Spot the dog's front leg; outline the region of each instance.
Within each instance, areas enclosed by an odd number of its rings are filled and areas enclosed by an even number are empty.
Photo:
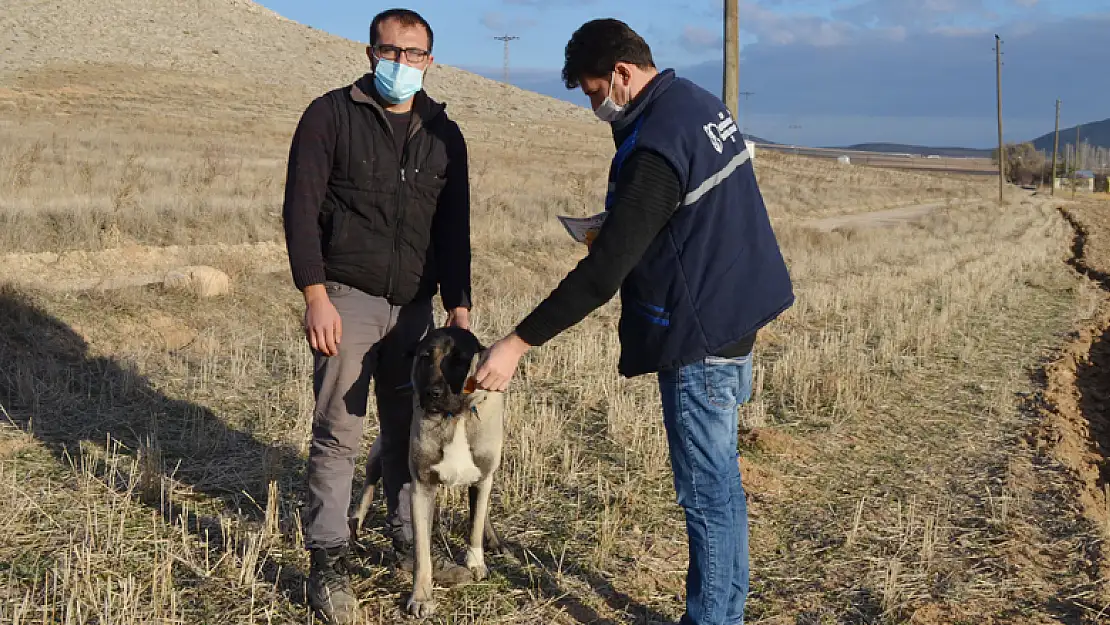
[[[475,580],[485,579],[488,575],[488,570],[484,561],[483,541],[484,531],[489,521],[489,509],[492,487],[493,475],[488,475],[469,489],[469,498],[471,510],[471,524],[469,542],[466,554],[466,565],[473,575]]]
[[[418,480],[413,480],[412,487],[411,505],[414,540],[414,550],[413,591],[407,606],[409,613],[418,617],[427,617],[434,613],[436,605],[433,599],[433,583],[431,553],[431,530],[436,493],[436,486],[423,484]]]

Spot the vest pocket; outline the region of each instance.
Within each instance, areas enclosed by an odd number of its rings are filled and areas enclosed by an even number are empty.
[[[636,314],[645,319],[655,326],[666,328],[670,326],[671,314],[663,308],[634,299],[633,306],[633,310]]]
[[[429,191],[436,194],[446,186],[446,171],[437,171],[433,169],[416,169],[414,172],[414,182],[421,191]]]

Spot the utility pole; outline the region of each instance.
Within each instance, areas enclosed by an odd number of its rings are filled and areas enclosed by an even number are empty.
[[[741,126],[743,134],[747,135],[748,128],[746,122],[746,113],[748,106],[748,100],[750,96],[755,95],[755,92],[743,91],[738,94],[744,97],[744,106],[742,110],[741,116],[742,116],[741,122]]]
[[[738,0],[724,0],[724,34],[723,97],[724,102],[734,118],[738,117],[739,93],[739,43]]]
[[[1075,154],[1074,160],[1072,181],[1073,183],[1073,198],[1077,192],[1078,182],[1078,173],[1080,166],[1080,160],[1081,156],[1080,149],[1080,134],[1081,126],[1077,124],[1076,131]]]
[[[1004,151],[1003,136],[1002,105],[1001,74],[1001,38],[996,34],[996,70],[997,92],[998,125],[999,167],[999,202],[1003,204],[1003,196],[1005,176],[1004,177],[1006,156]]]
[[[1057,160],[1059,141],[1059,122],[1061,101],[1057,98],[1056,105],[1056,118],[1054,136],[1054,147],[1052,160],[1051,177],[1050,183],[1051,187],[1051,195],[1055,195],[1056,180],[1057,172]]]
[[[509,42],[521,38],[518,36],[503,35],[495,37],[493,38],[504,42],[503,78],[504,83],[509,84],[510,53]]]

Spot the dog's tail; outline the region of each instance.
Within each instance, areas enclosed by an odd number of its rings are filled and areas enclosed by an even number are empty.
[[[382,473],[381,457],[382,453],[382,438],[379,436],[370,448],[366,464],[366,476],[358,505],[354,517],[350,519],[351,541],[356,539],[370,508],[374,495],[375,484],[381,479]]]

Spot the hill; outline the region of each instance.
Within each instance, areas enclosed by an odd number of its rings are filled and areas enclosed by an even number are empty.
[[[990,150],[956,147],[933,147],[903,144],[885,143],[862,143],[848,146],[840,146],[830,149],[837,149],[896,154],[912,154],[922,156],[935,155],[950,158],[990,158]]]
[[[1099,148],[1110,148],[1110,118],[1101,121],[1083,125],[1078,127],[1080,132],[1080,142]],[[1075,146],[1077,125],[1069,128],[1061,128],[1059,141],[1061,151],[1067,146]],[[1037,150],[1043,150],[1050,154],[1054,147],[1054,133],[1050,132],[1033,140],[1033,144]]]
[[[132,0],[94,0],[83,4],[80,12],[63,11],[39,0],[6,0],[0,20],[0,30],[10,33],[0,55],[0,75],[23,77],[51,67],[79,67],[84,65],[141,67],[190,74],[203,74],[222,80],[270,85],[271,98],[314,96],[351,81],[369,69],[363,43],[351,41],[293,22],[249,0],[161,0],[149,3]],[[568,103],[500,83],[451,66],[437,65],[428,72],[427,89],[432,95],[449,103],[449,112],[458,119],[488,119],[501,121],[562,120],[591,121],[590,113]],[[369,22],[374,8],[367,7],[364,14],[351,17]]]

